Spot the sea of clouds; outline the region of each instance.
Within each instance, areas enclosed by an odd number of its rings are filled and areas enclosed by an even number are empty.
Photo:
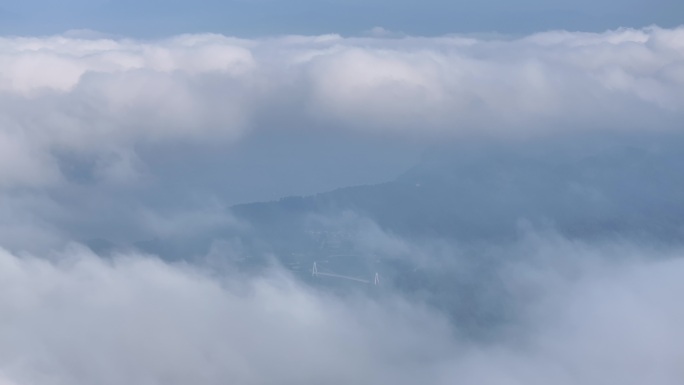
[[[679,128],[684,98],[683,29],[662,29],[654,27],[642,30],[625,29],[600,33],[547,32],[510,40],[450,36],[430,38],[345,38],[338,36],[292,36],[245,40],[216,35],[190,35],[150,41],[107,38],[47,37],[5,37],[0,40],[1,151],[0,182],[3,186],[42,186],[58,183],[62,179],[55,159],[62,152],[96,153],[98,178],[121,182],[136,176],[136,145],[175,141],[232,142],[251,130],[275,130],[289,128],[352,129],[361,133],[377,130],[394,135],[461,135],[478,133],[511,137],[599,129],[626,130],[662,130]]]
[[[684,250],[674,242],[645,244],[619,236],[601,240],[568,239],[549,231],[530,232],[511,243],[488,245],[500,258],[512,257],[496,270],[516,309],[517,318],[487,341],[469,339],[442,310],[390,291],[378,297],[355,292],[342,295],[307,285],[278,264],[249,275],[224,263],[217,267],[205,258],[170,261],[165,255],[148,255],[133,247],[101,256],[81,243],[96,236],[124,244],[152,237],[180,238],[243,225],[231,215],[219,193],[193,179],[194,173],[220,174],[222,165],[195,161],[206,151],[238,151],[242,142],[253,136],[346,132],[357,140],[466,141],[476,137],[505,144],[547,138],[581,141],[584,135],[651,136],[679,135],[684,118],[684,29],[647,28],[590,33],[552,31],[519,38],[455,36],[432,37],[348,38],[337,36],[285,36],[248,40],[216,35],[185,35],[159,40],[139,40],[73,32],[58,37],[0,37],[0,385],[56,384],[446,384],[681,384],[684,379],[684,311],[678,294],[684,291]],[[392,250],[400,258],[416,258],[435,269],[458,269],[469,264],[450,263],[449,254],[462,254],[448,246],[416,244],[387,233],[369,221],[355,240],[367,250]],[[249,184],[249,176],[225,183]],[[155,164],[160,153],[172,161]],[[232,245],[222,255],[237,253]]]
[[[459,383],[504,384],[603,384],[610,381],[626,384],[674,384],[681,383],[684,335],[680,326],[684,316],[678,293],[684,290],[682,250],[662,250],[630,244],[587,245],[556,238],[525,241],[532,262],[508,265],[501,273],[517,306],[524,307],[523,318],[489,341],[475,342],[465,336],[439,311],[391,294],[378,300],[361,295],[337,296],[305,285],[277,266],[257,276],[212,271],[194,265],[169,263],[155,257],[129,253],[104,259],[76,245],[46,258],[0,252],[0,381],[4,384],[182,384],[190,382],[202,384],[343,384],[347,383],[448,384]]]

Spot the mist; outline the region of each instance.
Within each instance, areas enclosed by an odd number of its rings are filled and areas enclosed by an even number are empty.
[[[0,384],[419,384],[682,384],[683,311],[678,305],[684,271],[684,150],[684,28],[651,27],[594,32],[546,31],[523,36],[475,35],[413,36],[378,28],[362,38],[331,35],[286,35],[249,39],[213,34],[189,34],[145,40],[82,31],[42,37],[0,37],[0,274]]]
[[[498,274],[508,293],[505,307],[514,306],[520,314],[488,340],[478,341],[463,334],[461,326],[439,310],[388,291],[373,296],[352,290],[340,295],[304,284],[281,267],[273,266],[257,275],[179,263],[168,263],[150,255],[123,254],[104,259],[77,245],[47,257],[18,256],[2,251],[1,373],[4,383],[86,384],[157,383],[232,383],[256,384],[375,383],[379,382],[444,384],[457,382],[518,383],[602,384],[608,382],[674,384],[681,381],[682,335],[678,327],[684,315],[677,303],[682,271],[681,249],[664,250],[637,246],[629,243],[583,244],[548,235],[534,235],[517,247],[527,252],[526,260],[504,263]]]

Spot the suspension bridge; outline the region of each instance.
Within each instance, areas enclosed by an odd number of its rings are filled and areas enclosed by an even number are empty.
[[[313,262],[312,271],[312,277],[329,277],[348,280],[362,283],[367,284],[372,284],[377,286],[380,285],[380,278],[378,273],[376,272],[373,280],[368,280],[356,277],[349,276],[335,273],[323,270],[323,271],[320,270],[316,262]]]

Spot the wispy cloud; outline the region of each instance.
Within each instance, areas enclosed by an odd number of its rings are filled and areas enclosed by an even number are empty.
[[[382,299],[332,295],[304,286],[276,267],[262,276],[210,274],[199,267],[165,263],[155,258],[126,253],[106,261],[76,246],[50,258],[18,257],[4,251],[0,254],[2,286],[0,308],[4,315],[0,321],[0,375],[5,383],[88,384],[95,382],[109,384],[156,382],[214,384],[225,382],[271,384],[365,383],[390,382],[401,384],[448,384],[460,381],[486,384],[513,383],[602,384],[608,382],[670,384],[681,382],[682,313],[677,305],[683,266],[676,250],[665,253],[629,244],[612,246],[578,245],[564,240],[541,237],[529,242],[536,245],[532,263],[513,263],[501,274],[526,316],[493,341],[476,343],[456,337],[459,325],[451,326],[440,313],[393,296]],[[633,257],[625,260],[623,253],[627,252]]]

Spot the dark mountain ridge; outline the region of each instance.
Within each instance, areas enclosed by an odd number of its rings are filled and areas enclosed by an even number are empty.
[[[351,211],[375,221],[382,228],[402,236],[413,237],[443,237],[465,241],[481,239],[514,237],[521,222],[551,228],[567,236],[592,237],[616,234],[674,239],[681,237],[684,220],[684,155],[672,148],[664,146],[654,149],[625,146],[616,146],[605,150],[576,158],[523,152],[461,151],[451,148],[442,148],[429,152],[420,163],[392,181],[371,185],[349,187],[305,197],[288,197],[276,201],[233,206],[232,211],[237,217],[250,223],[255,229],[272,233],[285,232],[291,236],[312,215],[336,215],[344,211]]]

